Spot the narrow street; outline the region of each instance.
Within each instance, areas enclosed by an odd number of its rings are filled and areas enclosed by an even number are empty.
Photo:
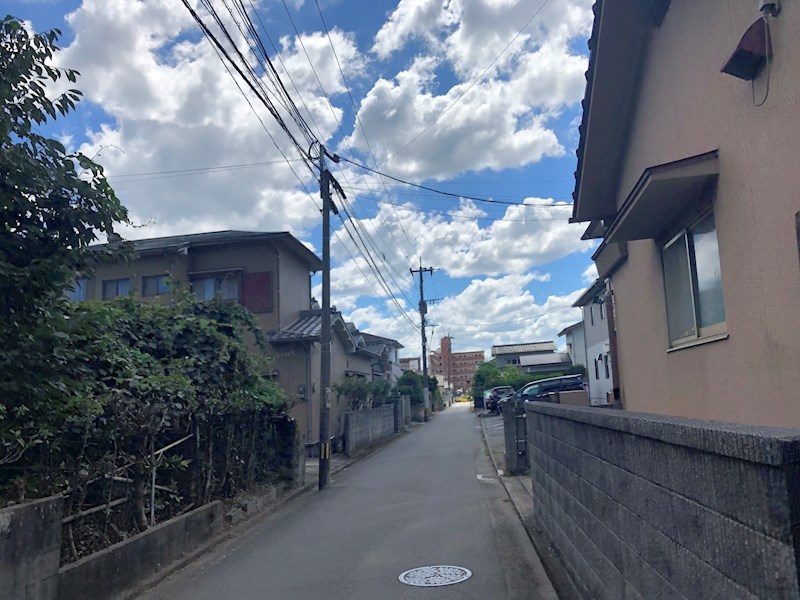
[[[556,599],[537,557],[487,455],[478,419],[465,403],[436,414],[434,419],[334,476],[326,491],[306,494],[194,563],[140,597],[147,600],[196,600],[229,598],[293,600],[314,599],[401,599],[412,598],[463,599]],[[414,587],[400,582],[397,576],[411,568],[449,564],[471,570],[471,579],[444,587]]]

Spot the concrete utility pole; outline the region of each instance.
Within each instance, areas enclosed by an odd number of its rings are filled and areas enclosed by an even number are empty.
[[[331,381],[331,317],[330,294],[330,213],[339,214],[331,197],[330,189],[331,181],[339,188],[329,171],[325,167],[325,157],[327,153],[324,146],[320,146],[319,166],[320,170],[320,191],[323,203],[322,212],[322,263],[322,297],[321,320],[320,414],[319,435],[320,444],[319,455],[319,467],[318,490],[325,488],[329,480],[331,447],[330,440],[330,403]],[[338,155],[329,156],[337,163]]]
[[[410,269],[411,274],[419,273],[420,298],[419,305],[419,309],[421,320],[422,356],[423,378],[423,395],[424,401],[425,421],[429,420],[431,413],[431,405],[428,382],[427,348],[425,315],[427,314],[427,305],[424,298],[423,275],[426,272],[433,273],[433,267],[423,268],[421,258],[420,259],[420,269]]]

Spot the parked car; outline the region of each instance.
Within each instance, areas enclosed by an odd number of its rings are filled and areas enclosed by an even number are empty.
[[[488,397],[485,401],[485,409],[490,412],[496,411],[498,407],[498,401],[504,398],[514,395],[515,391],[513,387],[509,386],[499,386],[492,388]]]
[[[504,404],[512,403],[518,406],[523,402],[527,400],[542,400],[553,392],[584,390],[584,385],[580,374],[538,380],[527,384],[511,396],[499,399],[497,409],[499,413],[502,409]]]

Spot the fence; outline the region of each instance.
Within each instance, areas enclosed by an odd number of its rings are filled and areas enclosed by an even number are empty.
[[[0,510],[0,599],[106,598],[99,580],[116,587],[148,575],[211,536],[222,521],[216,514],[222,510],[211,499],[230,497],[256,483],[282,482],[289,485],[302,481],[303,460],[295,421],[266,412],[226,415],[149,453],[147,470],[140,469],[126,455],[105,456],[105,460],[93,463],[82,461],[94,473],[75,478],[70,488],[53,497]],[[144,517],[144,526],[140,529],[133,523]],[[59,564],[63,574],[59,585]]]
[[[584,598],[768,598],[800,599],[797,556],[800,549],[800,429],[743,426],[590,408],[540,403],[526,403],[536,523],[557,550]]]
[[[393,405],[386,405],[370,410],[347,413],[345,421],[345,447],[347,455],[351,457],[355,456],[384,439],[389,437],[395,433],[395,409]]]

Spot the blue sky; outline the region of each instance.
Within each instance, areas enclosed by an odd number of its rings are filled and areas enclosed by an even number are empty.
[[[341,211],[346,223],[334,218],[332,300],[360,329],[401,341],[408,356],[419,355],[417,303],[420,289],[408,269],[420,265],[437,269],[425,278],[425,296],[435,299],[429,310],[431,347],[449,331],[456,350],[490,349],[492,345],[554,339],[558,331],[580,317],[571,304],[591,280],[591,243],[581,241],[582,225],[568,224],[588,40],[591,27],[591,0],[371,0],[262,0],[245,2],[262,40],[316,138],[337,154],[404,180],[478,200],[441,195],[400,184],[341,162],[332,172],[349,196]],[[77,113],[54,123],[47,132],[104,164],[110,181],[137,225],[122,232],[130,238],[230,229],[290,231],[319,254],[321,235],[317,185],[265,108],[250,107],[180,0],[13,0],[4,4],[5,12],[29,21],[35,32],[58,26],[63,32],[57,63],[81,71],[77,86],[86,95]],[[272,133],[288,164],[264,130]],[[224,0],[211,1],[221,11]]]

